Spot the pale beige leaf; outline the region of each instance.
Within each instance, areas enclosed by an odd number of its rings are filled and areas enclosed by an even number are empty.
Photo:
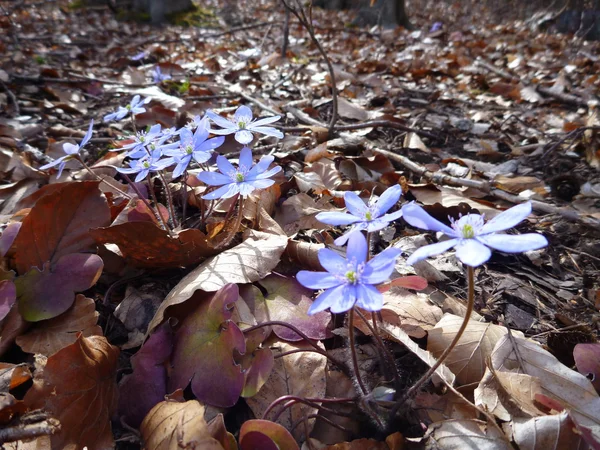
[[[428,301],[428,295],[421,293],[414,293],[402,288],[394,288],[383,294],[384,302],[382,312],[383,320],[399,326],[411,336],[417,338],[425,337],[427,331],[433,328],[443,316],[441,309]]]
[[[470,321],[464,333],[454,349],[447,357],[445,364],[456,376],[457,381],[462,385],[474,383],[479,383],[485,372],[486,366],[486,359],[491,353],[496,343],[507,331],[505,327],[483,322]],[[463,321],[462,317],[446,314],[429,333],[427,347],[436,357],[440,356],[453,340]],[[512,332],[521,336],[522,333]]]
[[[572,418],[579,424],[590,429],[595,439],[600,441],[600,398],[589,380],[583,375],[567,367],[557,360],[554,356],[537,344],[520,337],[514,337],[514,345],[507,335],[498,341],[491,357],[491,364],[497,372],[509,372],[524,373],[539,380],[542,394],[558,401],[565,409],[570,411]],[[515,351],[515,344],[524,367],[521,367]]]
[[[427,448],[433,448],[447,450],[463,450],[467,449],[490,450],[512,450],[513,448],[498,429],[484,422],[477,420],[445,420],[445,421],[432,424],[429,426]]]
[[[169,400],[157,404],[147,415],[140,426],[140,430],[144,443],[144,448],[150,450],[177,450],[189,448],[208,450],[224,450],[220,443],[212,437],[204,417],[204,406],[195,400],[184,402]]]
[[[421,349],[416,342],[414,342],[406,332],[399,327],[388,323],[383,323],[380,328],[387,333],[394,339],[402,343],[413,353],[430,367],[432,367],[437,361],[435,357],[428,351]],[[442,364],[436,369],[435,374],[441,378],[443,382],[449,385],[453,385],[455,380],[455,375],[446,365]]]
[[[588,449],[589,447],[578,433],[574,432],[574,427],[567,410],[555,415],[547,415],[530,419],[520,418],[515,419],[511,422],[504,425],[505,432],[518,446],[520,450],[560,450],[567,449],[571,450]]]
[[[293,395],[301,397],[324,397],[326,393],[326,373],[327,357],[314,352],[298,352],[275,359],[275,363],[269,378],[256,395],[245,400],[256,416],[270,421],[283,405],[278,406],[274,411],[270,412],[268,417],[263,417],[264,412],[273,401],[284,395]],[[299,404],[285,410],[276,421],[291,432],[297,440],[304,440],[305,431],[304,426],[298,426],[292,432],[291,428],[293,424],[307,415],[317,413],[316,409],[308,406]],[[283,341],[276,341],[271,345],[274,355],[301,348],[313,348],[305,344],[292,345]],[[311,418],[310,424],[312,429],[314,422]]]

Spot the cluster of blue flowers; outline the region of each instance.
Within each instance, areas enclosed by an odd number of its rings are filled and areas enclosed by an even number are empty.
[[[212,158],[212,153],[224,143],[225,135],[234,134],[237,141],[244,145],[241,151],[237,170],[224,156],[219,155],[216,161],[219,172],[201,172],[197,177],[207,185],[219,188],[202,197],[209,200],[229,198],[237,194],[246,197],[256,189],[264,189],[275,183],[271,178],[281,170],[280,166],[269,167],[274,160],[274,156],[263,156],[257,164],[253,165],[252,151],[246,146],[254,140],[254,133],[283,138],[283,133],[272,127],[264,126],[280,120],[279,115],[253,121],[252,111],[247,106],[241,106],[236,110],[232,122],[211,111],[207,111],[205,118],[196,116],[191,123],[181,129],[169,128],[163,129],[160,124],[155,124],[146,131],[139,131],[132,137],[133,142],[124,145],[121,149],[129,159],[129,168],[117,168],[118,172],[125,174],[136,174],[135,182],[143,181],[151,172],[161,171],[174,165],[172,177],[177,178],[186,173],[193,161],[202,166]],[[67,161],[76,157],[92,135],[93,119],[87,133],[79,145],[67,143],[62,146],[66,155],[42,167],[42,170],[59,165],[59,178]],[[150,101],[136,95],[128,105],[104,116],[104,122],[119,120],[145,112],[144,105]],[[211,121],[220,127],[211,129]],[[210,138],[210,134],[218,136]]]

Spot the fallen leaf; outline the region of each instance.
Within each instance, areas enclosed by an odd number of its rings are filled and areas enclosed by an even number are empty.
[[[54,318],[36,323],[35,327],[16,339],[16,343],[21,347],[23,351],[30,353],[36,353],[49,356],[55,353],[61,349],[75,342],[77,333],[82,333],[83,336],[88,337],[93,335],[102,336],[102,329],[97,324],[99,313],[95,311],[95,302],[91,299],[79,294],[71,308],[64,313]]]
[[[280,449],[291,450],[299,450],[298,445],[288,430],[276,423],[265,420],[249,420],[244,422],[240,430],[239,443],[240,441],[240,450],[276,450]]]
[[[38,200],[23,221],[21,228],[13,244],[17,250],[15,260],[18,273],[23,275],[33,267],[42,269],[47,261],[53,264],[66,255],[95,249],[95,242],[89,234],[89,229],[108,225],[110,218],[110,211],[104,196],[98,188],[99,182],[93,181],[64,183]]]
[[[0,321],[2,321],[8,314],[15,303],[17,298],[16,287],[12,280],[2,280],[0,283]]]
[[[119,351],[117,347],[110,345],[105,337],[93,336],[88,338],[78,335],[76,342],[62,349],[48,358],[43,370],[36,373],[33,385],[26,394],[24,401],[32,409],[42,408],[61,422],[61,431],[51,437],[52,448],[81,448],[85,446],[90,450],[106,450],[114,446],[110,420],[117,406],[117,395],[116,374]]]
[[[343,442],[328,446],[323,448],[323,450],[389,450],[388,445],[384,442],[377,441],[373,439],[362,438],[349,442]]]
[[[199,449],[206,450],[224,450],[220,443],[215,439],[211,435],[204,417],[204,406],[195,400],[180,402],[172,400],[167,400],[156,405],[144,419],[140,427],[140,432],[146,449],[159,450]]]
[[[575,346],[573,354],[578,371],[590,379],[597,392],[600,392],[600,343],[580,343]]]
[[[242,391],[244,383],[244,374],[239,365],[234,362],[234,350],[242,354],[245,350],[245,341],[243,333],[235,323],[231,321],[232,306],[237,300],[240,293],[236,284],[228,284],[211,296],[198,293],[188,301],[192,304],[198,304],[196,308],[185,317],[175,334],[171,373],[169,381],[169,392],[179,388],[183,389],[191,382],[191,388],[194,394],[199,400],[212,406],[229,407],[236,403]]]
[[[513,448],[502,433],[495,427],[485,422],[477,420],[457,420],[449,419],[444,421],[430,424],[427,433],[427,444],[428,448],[459,450],[469,448],[481,450],[512,450]]]

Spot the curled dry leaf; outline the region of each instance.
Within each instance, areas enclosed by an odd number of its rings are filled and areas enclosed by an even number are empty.
[[[245,348],[245,341],[243,333],[231,319],[232,313],[232,306],[237,300],[240,293],[236,284],[228,284],[210,297],[197,295],[190,299],[191,304],[197,304],[196,308],[184,318],[176,332],[172,360],[172,370],[169,381],[169,390],[183,389],[191,382],[191,388],[195,396],[203,402],[213,406],[230,407],[236,403],[244,387],[244,374],[240,365],[234,362],[234,350],[243,355]]]
[[[267,420],[262,420],[257,419],[245,421],[240,430],[239,443],[240,441],[240,450],[254,450],[258,449],[267,450],[277,450],[281,449],[290,450],[299,450],[299,447],[289,431],[277,423],[271,422]]]
[[[90,450],[101,450],[113,448],[114,444],[110,420],[117,405],[117,396],[116,373],[119,351],[117,347],[110,345],[105,337],[93,336],[87,338],[79,334],[75,342],[49,357],[43,371],[36,373],[33,385],[26,394],[24,401],[32,409],[42,408],[60,421],[61,431],[51,437],[52,448],[81,448],[85,446]]]
[[[330,198],[328,196],[324,196],[320,199],[316,201],[306,193],[300,193],[290,197],[283,202],[276,213],[275,219],[281,226],[288,236],[292,235],[303,229],[317,229],[326,227],[322,222],[318,221],[315,217],[318,213],[335,209],[329,202]]]
[[[156,405],[144,419],[140,427],[141,436],[144,442],[144,448],[155,450],[178,450],[184,448],[208,450],[224,450],[220,443],[212,437],[204,417],[204,406],[195,400],[183,402],[168,400]]]
[[[200,289],[206,292],[215,292],[229,283],[250,283],[261,280],[276,267],[287,245],[288,237],[258,232],[254,232],[250,237],[240,244],[209,259],[188,274],[172,289],[163,302],[149,326],[149,333],[162,322],[166,308],[182,303],[191,297],[195,291]]]
[[[95,284],[103,271],[103,260],[98,256],[93,254],[76,253],[62,256],[52,268],[47,262],[41,271],[35,267],[14,281],[16,285],[19,311],[25,320],[32,322],[53,318],[63,313],[73,304],[75,293],[87,290]]]
[[[99,182],[94,181],[62,183],[37,201],[23,221],[21,228],[14,242],[14,246],[17,250],[15,260],[18,273],[23,274],[29,271],[33,266],[41,270],[46,262],[55,263],[62,257],[71,254],[95,249],[95,242],[88,232],[92,228],[107,226],[110,220],[110,211],[104,196],[98,188]]]
[[[326,378],[325,371],[327,360],[326,356],[313,352],[299,352],[276,358],[274,367],[268,380],[256,395],[246,400],[256,417],[269,418],[262,415],[273,401],[282,396],[289,395],[312,398],[317,397],[321,398],[325,395],[326,385]],[[318,411],[306,405],[299,404],[286,409],[276,422],[290,431],[293,424],[307,415],[314,414]],[[270,346],[276,355],[292,350],[313,348],[305,344],[292,345],[283,341],[277,341]],[[292,432],[295,438],[299,440],[303,439],[305,431],[303,426],[298,426]],[[279,407],[269,414],[271,415],[277,414]],[[310,419],[309,423],[312,427],[315,419]]]
[[[593,386],[595,387],[596,391],[600,391],[600,343],[580,343],[575,346],[573,354],[578,371],[592,381]]]
[[[32,378],[31,373],[27,365],[23,363],[18,365],[0,362],[0,393],[4,393],[19,386]]]
[[[470,320],[464,333],[454,349],[447,357],[445,364],[456,376],[457,381],[462,385],[480,382],[485,372],[487,358],[491,353],[499,339],[508,333],[505,327],[483,322],[477,322]],[[429,333],[427,347],[430,352],[437,357],[442,354],[454,338],[463,321],[462,317],[446,314]],[[512,332],[516,336],[523,336],[522,332]]]
[[[81,294],[78,294],[72,307],[64,313],[55,318],[44,321],[38,322],[33,329],[22,335],[16,338],[16,342],[25,352],[42,354],[48,357],[63,348],[75,342],[77,333],[82,333],[83,336],[88,337],[93,335],[102,336],[102,329],[97,324],[99,313],[95,311],[95,304],[93,300]]]
[[[455,420],[451,419],[429,425],[426,437],[428,448],[433,448],[447,450],[473,449],[484,450],[512,450],[513,448],[502,433],[495,427],[485,422],[477,420]]]
[[[318,258],[318,251],[323,248],[325,248],[325,244],[316,244],[314,243],[290,240],[286,249],[285,254],[291,263],[308,270],[317,271],[325,271]]]
[[[213,254],[217,253],[208,243],[207,237],[198,229],[187,229],[177,233],[172,238],[167,231],[160,228],[152,222],[127,222],[106,228],[98,228],[90,231],[91,236],[100,244],[114,244],[118,246],[123,256],[129,264],[137,267],[148,268],[158,267],[163,268],[170,268],[190,266]]]

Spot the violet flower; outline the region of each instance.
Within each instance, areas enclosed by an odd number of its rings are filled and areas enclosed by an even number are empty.
[[[131,102],[125,107],[119,106],[116,112],[105,115],[103,119],[104,122],[108,122],[114,120],[120,120],[130,113],[133,115],[142,113],[147,110],[142,106],[150,102],[150,98],[141,99],[139,95],[135,95]]]
[[[205,114],[214,122],[223,129],[210,129],[210,132],[217,135],[227,135],[235,133],[235,140],[240,143],[245,145],[250,143],[253,139],[253,132],[260,133],[269,136],[273,136],[280,139],[284,136],[282,132],[272,127],[266,127],[265,125],[275,122],[280,119],[280,116],[273,116],[253,121],[253,115],[251,109],[246,106],[240,106],[235,113],[232,121],[226,119],[210,110]]]
[[[474,214],[468,214],[452,222],[452,227],[447,226],[431,216],[420,206],[413,202],[403,206],[402,210],[404,219],[411,225],[415,227],[435,231],[441,231],[452,239],[418,248],[408,259],[407,263],[411,265],[423,259],[443,252],[453,247],[456,247],[456,256],[463,263],[474,268],[488,261],[491,256],[490,248],[507,253],[519,253],[539,249],[548,245],[548,241],[543,235],[536,233],[530,233],[518,235],[501,234],[497,233],[513,227],[525,219],[532,212],[532,206],[529,201],[515,206],[501,213],[486,223],[482,215]]]
[[[139,182],[145,179],[150,172],[162,170],[166,167],[165,160],[160,160],[160,151],[155,151],[156,152],[147,155],[139,159],[132,160],[129,162],[130,168],[116,168],[117,171],[124,174],[137,174],[134,182]]]
[[[160,66],[156,65],[152,73],[153,78],[153,82],[157,84],[162,82],[168,80],[172,79],[172,76],[169,74],[163,74],[161,70]]]
[[[273,162],[274,156],[263,156],[256,165],[252,166],[252,152],[248,147],[244,147],[241,151],[239,159],[239,164],[237,169],[222,155],[217,156],[217,166],[221,173],[215,172],[202,172],[197,175],[199,180],[210,186],[222,186],[217,189],[201,197],[208,200],[223,199],[227,199],[239,193],[243,197],[247,197],[250,193],[256,189],[264,189],[274,184],[274,180],[269,178],[281,171],[281,167],[278,166],[268,169],[269,165]]]
[[[331,250],[326,248],[318,250],[318,259],[327,272],[300,271],[296,276],[297,280],[304,286],[311,289],[326,289],[315,300],[307,312],[311,315],[329,308],[333,314],[347,311],[355,305],[369,311],[376,311],[381,310],[383,303],[383,296],[374,285],[382,283],[388,280],[394,268],[396,259],[402,250],[395,248],[389,248],[367,261],[368,252],[366,239],[361,232],[356,232],[349,235],[346,258]]]
[[[147,131],[139,131],[133,136],[134,142],[124,145],[120,150],[128,150],[126,156],[136,159],[141,157],[147,154],[146,147],[161,138],[161,124],[155,124]]]
[[[225,138],[221,136],[219,137],[208,139],[209,134],[208,127],[208,119],[201,120],[196,130],[193,134],[188,128],[183,128],[180,132],[180,140],[178,144],[179,148],[163,151],[164,154],[170,156],[169,160],[169,164],[178,163],[173,172],[173,178],[179,177],[188,167],[192,159],[200,164],[209,160],[212,155],[212,151],[222,145]]]
[[[402,216],[401,210],[388,214],[384,214],[396,204],[402,194],[402,189],[400,185],[394,185],[386,190],[380,197],[374,200],[370,200],[368,206],[356,193],[348,191],[344,195],[345,203],[349,213],[333,212],[323,212],[316,215],[317,220],[327,224],[335,226],[346,225],[353,225],[348,231],[334,241],[336,245],[341,246],[345,244],[352,232],[359,230],[365,230],[370,233],[383,229],[391,222]]]
[[[41,170],[45,170],[49,168],[59,165],[57,176],[59,179],[64,169],[67,162],[75,157],[75,155],[78,155],[81,150],[90,139],[92,135],[94,122],[92,118],[88,130],[79,145],[75,144],[67,143],[63,144],[63,150],[67,155],[60,157],[54,161],[39,168]]]

